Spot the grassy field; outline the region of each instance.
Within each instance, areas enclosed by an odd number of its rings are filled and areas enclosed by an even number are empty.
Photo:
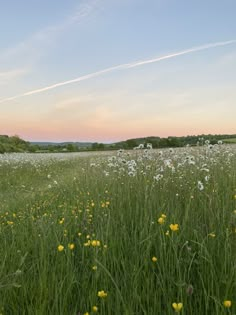
[[[230,138],[228,139],[224,139],[223,142],[226,143],[231,144],[229,143],[236,144],[236,138]]]
[[[97,313],[103,315],[166,315],[178,313],[188,315],[211,315],[236,314],[236,145],[210,146],[159,151],[151,150],[97,154],[33,155],[24,154],[0,155],[0,314],[5,315],[89,315]]]

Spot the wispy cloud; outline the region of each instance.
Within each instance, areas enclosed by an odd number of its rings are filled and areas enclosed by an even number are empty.
[[[9,81],[16,79],[27,73],[28,73],[29,69],[27,68],[23,68],[21,69],[17,69],[1,72],[0,73],[0,85],[3,85],[9,83]]]
[[[23,97],[41,93],[64,86],[94,78],[113,71],[122,70],[133,68],[145,65],[159,62],[163,60],[169,59],[188,54],[206,50],[207,49],[234,44],[236,43],[236,40],[232,40],[228,41],[225,41],[205,44],[205,45],[198,46],[178,52],[159,57],[146,60],[142,60],[124,64],[119,65],[108,68],[82,76],[69,80],[53,84],[45,87],[32,90],[15,96],[2,99],[0,103],[17,99]]]
[[[18,57],[24,56],[23,60],[33,61],[37,59],[45,53],[45,46],[51,45],[51,44],[62,32],[67,30],[72,26],[80,23],[95,10],[99,7],[98,6],[102,0],[89,0],[87,1],[83,0],[80,4],[74,11],[70,16],[68,16],[57,24],[46,27],[34,33],[33,35],[14,46],[0,53],[0,60],[13,60],[13,58]],[[25,58],[26,54],[29,58]]]

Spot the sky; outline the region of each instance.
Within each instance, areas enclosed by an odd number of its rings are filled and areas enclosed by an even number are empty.
[[[236,0],[84,0],[57,1],[35,0],[0,0],[0,134],[17,135],[28,141],[77,141],[110,142],[139,137],[154,136],[162,137],[207,134],[236,134]]]

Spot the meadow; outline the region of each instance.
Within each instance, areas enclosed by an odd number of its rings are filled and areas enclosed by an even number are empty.
[[[231,144],[229,143],[236,144],[236,138],[228,138],[230,139],[226,139],[222,140],[225,142],[223,143],[228,143]]]
[[[171,314],[204,315],[236,314],[236,145],[211,145],[207,142],[204,146],[159,150],[152,150],[150,146],[131,151],[76,154],[0,154],[0,315],[89,315],[93,314],[110,315],[167,315]]]

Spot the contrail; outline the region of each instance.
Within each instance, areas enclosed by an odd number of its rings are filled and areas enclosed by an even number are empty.
[[[170,59],[179,56],[204,50],[221,46],[224,46],[236,43],[236,40],[231,40],[229,41],[217,42],[194,47],[189,49],[159,57],[151,59],[138,61],[119,65],[108,68],[95,72],[69,80],[57,83],[41,88],[29,91],[15,96],[2,99],[0,102],[1,103],[17,99],[23,97],[41,93],[50,90],[63,86],[83,81],[100,76],[107,73],[119,70],[127,69],[137,67],[144,65],[158,62],[166,59]]]

